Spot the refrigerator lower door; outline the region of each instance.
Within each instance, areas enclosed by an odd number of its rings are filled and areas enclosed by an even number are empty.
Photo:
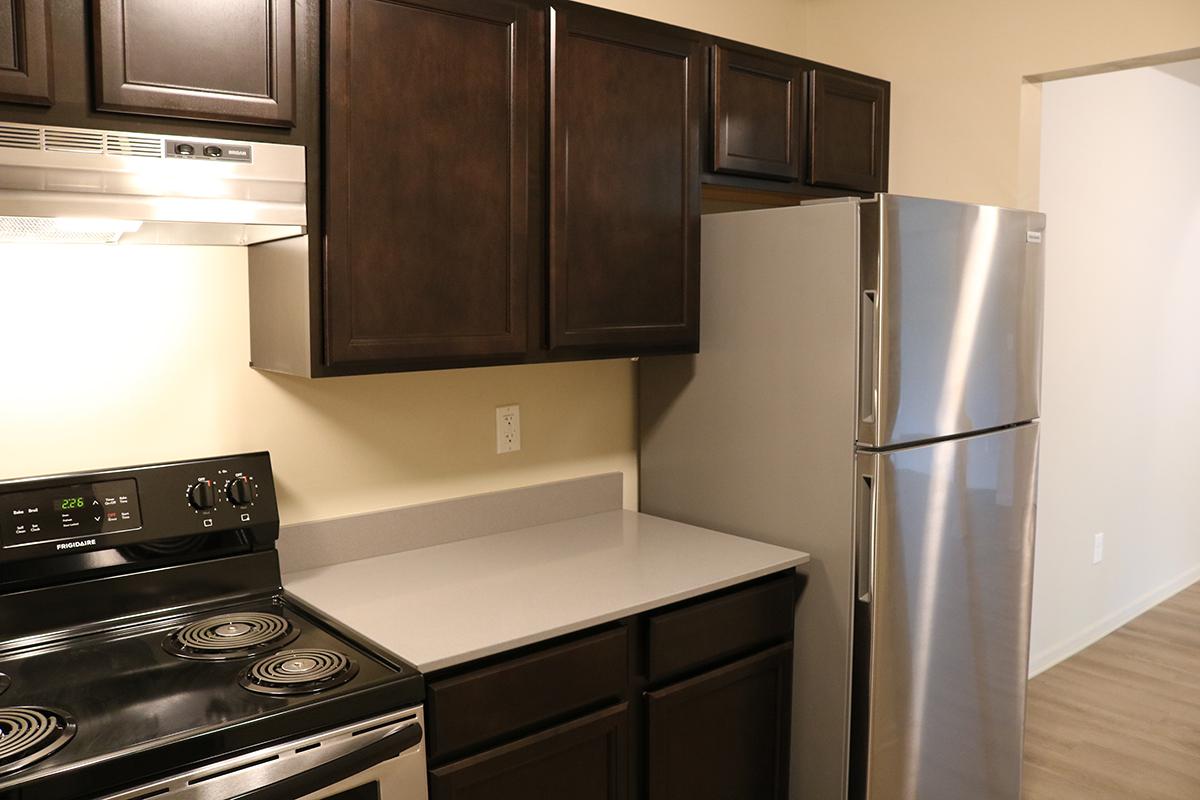
[[[1002,208],[882,194],[877,203],[863,203],[860,290],[860,384],[858,440],[861,447],[877,449],[966,434],[1038,418],[1042,344],[1044,214]]]
[[[856,553],[856,639],[853,709],[852,797],[887,800],[1019,800],[1030,617],[1038,427],[1031,423],[995,432],[881,453],[860,453]]]

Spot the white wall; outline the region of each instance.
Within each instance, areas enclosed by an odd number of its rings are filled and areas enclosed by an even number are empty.
[[[1043,87],[1041,158],[1041,206],[1048,216],[1044,415],[1032,637],[1033,671],[1039,671],[1089,644],[1200,575],[1200,351],[1200,60],[1051,82]],[[1092,566],[1092,542],[1096,531],[1106,535],[1105,560]]]

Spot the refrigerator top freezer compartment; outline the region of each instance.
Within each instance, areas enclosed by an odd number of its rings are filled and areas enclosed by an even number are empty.
[[[881,194],[876,203],[861,203],[859,397],[858,446],[869,450],[962,435],[1032,420],[1039,416],[1043,299],[1042,213]]]

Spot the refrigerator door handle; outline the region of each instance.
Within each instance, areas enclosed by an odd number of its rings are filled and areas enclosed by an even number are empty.
[[[867,289],[862,292],[860,317],[861,321],[860,346],[859,406],[860,412],[860,422],[867,425],[873,425],[876,420],[878,401],[878,389],[876,382],[878,355],[878,341],[876,325],[877,293],[875,289]]]
[[[857,506],[855,518],[856,533],[855,540],[856,587],[855,592],[859,602],[871,603],[875,580],[875,549],[876,503],[875,478],[873,474],[861,474],[857,489]]]

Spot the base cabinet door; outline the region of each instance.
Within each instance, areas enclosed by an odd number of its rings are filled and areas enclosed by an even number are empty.
[[[51,30],[50,25],[50,0],[0,0],[0,101],[39,105],[50,105],[53,99]]]
[[[430,800],[528,800],[535,798],[570,800],[625,800],[628,796],[628,703],[613,707],[430,771]]]
[[[809,94],[809,180],[813,185],[867,192],[887,191],[888,129],[890,83],[880,80],[813,69]]]
[[[292,126],[295,112],[295,0],[207,0],[202,4],[172,0],[92,0],[97,104],[101,110],[285,127]]]
[[[583,347],[630,355],[657,349],[695,350],[698,346],[700,211],[700,128],[704,99],[704,51],[698,35],[661,24],[572,3],[556,2],[553,6],[551,52],[550,347]]]
[[[646,695],[648,723],[647,762],[649,800],[725,800],[738,799],[781,800],[787,797],[789,757],[790,701],[792,646],[784,644]]]
[[[540,186],[543,162],[537,147],[544,124],[544,8],[517,0],[330,0],[327,49],[326,252],[325,322],[328,364],[392,363],[401,368],[457,366],[462,360],[524,354],[527,344],[531,253],[540,252],[541,225],[531,232],[531,192]]]

